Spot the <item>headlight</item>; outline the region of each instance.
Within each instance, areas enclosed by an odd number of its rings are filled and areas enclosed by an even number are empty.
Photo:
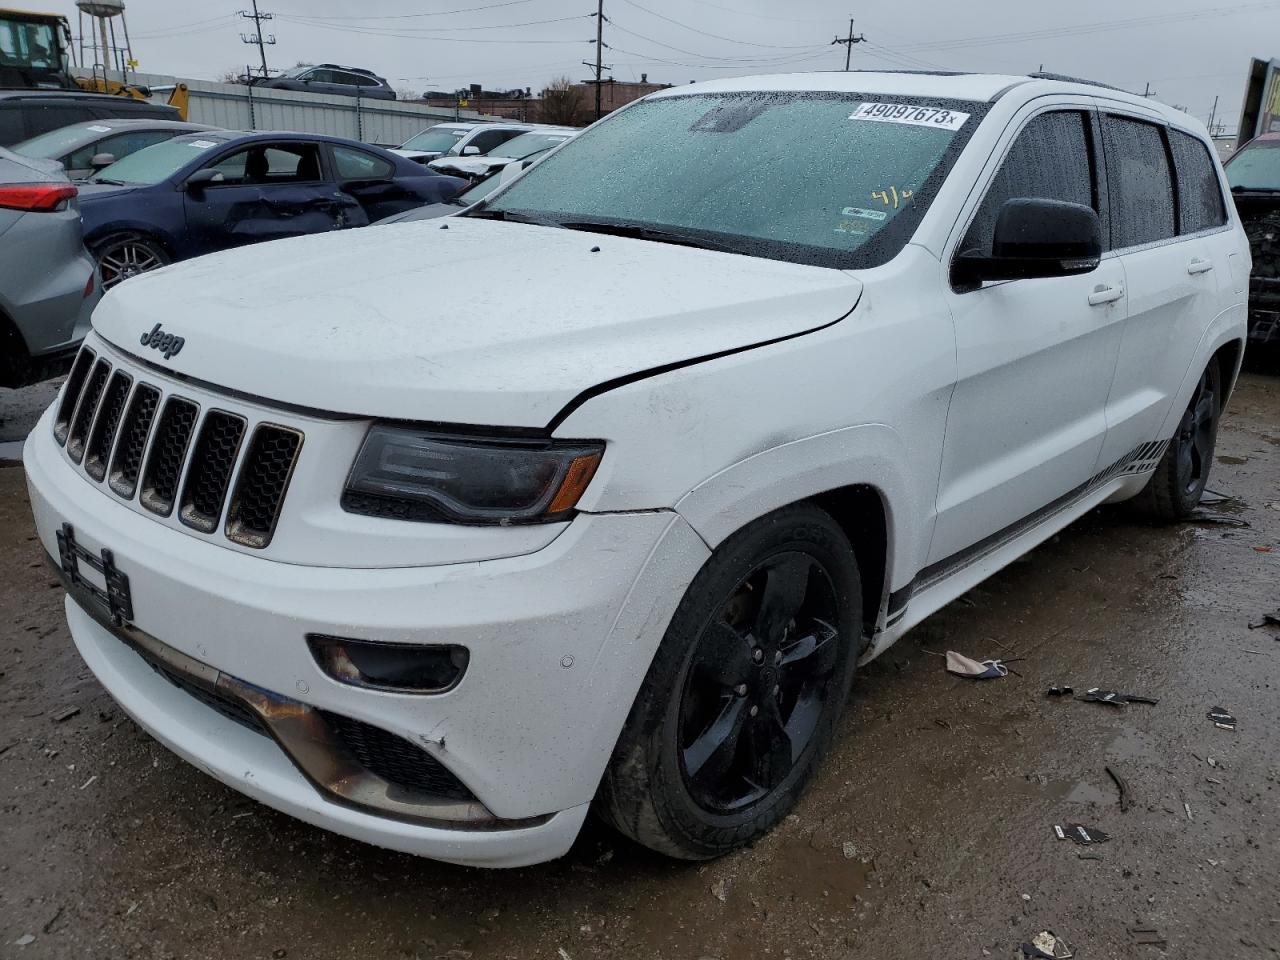
[[[477,524],[515,524],[564,520],[570,515],[595,472],[604,450],[603,443],[457,437],[377,424],[370,429],[352,468],[341,502],[347,512],[409,520]]]

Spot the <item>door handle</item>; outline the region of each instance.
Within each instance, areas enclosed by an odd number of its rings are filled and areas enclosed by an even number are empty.
[[[1109,286],[1098,285],[1088,297],[1088,303],[1092,306],[1104,305],[1110,303],[1120,300],[1124,295],[1124,290],[1122,285]]]
[[[1193,275],[1205,273],[1212,270],[1214,266],[1211,261],[1197,257],[1190,262],[1187,268],[1187,273]]]

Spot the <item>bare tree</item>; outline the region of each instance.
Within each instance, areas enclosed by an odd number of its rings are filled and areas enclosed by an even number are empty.
[[[568,126],[582,126],[589,120],[586,99],[582,86],[574,83],[568,76],[562,76],[552,80],[541,92],[541,101],[537,118],[544,123]]]
[[[218,82],[230,84],[240,84],[244,82],[244,70],[228,69],[216,78]]]

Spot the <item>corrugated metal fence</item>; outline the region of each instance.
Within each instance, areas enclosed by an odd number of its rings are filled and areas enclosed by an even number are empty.
[[[152,88],[187,83],[190,96],[188,118],[193,122],[240,130],[274,130],[326,134],[385,145],[398,145],[425,128],[446,120],[501,120],[469,110],[456,111],[400,102],[259,88],[154,74],[136,74],[130,80]],[[162,103],[168,95],[157,92],[152,99]]]

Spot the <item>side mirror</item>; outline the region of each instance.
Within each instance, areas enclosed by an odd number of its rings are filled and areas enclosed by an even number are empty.
[[[461,155],[464,156],[477,156],[481,154],[480,148],[473,146],[467,146],[463,148]]]
[[[986,281],[1040,278],[1077,275],[1091,272],[1099,265],[1102,254],[1101,222],[1094,209],[1081,204],[1038,198],[1012,198],[1002,205],[995,225],[991,256],[966,254],[956,257],[952,265],[952,282],[958,286],[970,286]]]
[[[199,193],[208,185],[218,182],[222,179],[222,174],[212,168],[202,168],[191,175],[186,181],[186,189],[193,193]]]
[[[97,171],[102,169],[116,162],[116,158],[114,154],[108,152],[96,153],[91,157],[90,164],[91,168]]]

